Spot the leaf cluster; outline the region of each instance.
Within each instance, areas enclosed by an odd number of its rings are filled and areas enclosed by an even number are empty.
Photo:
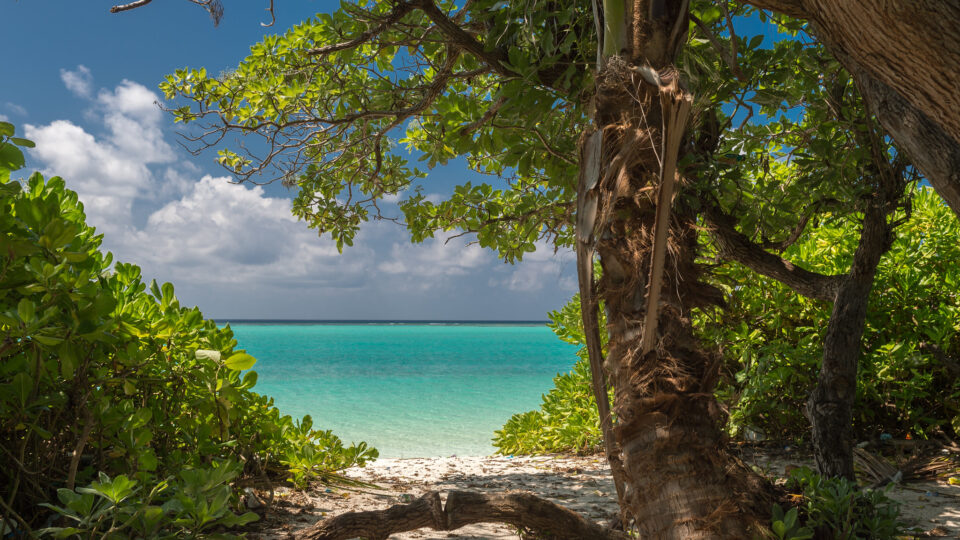
[[[550,313],[550,327],[561,341],[582,346],[577,354],[579,359],[569,372],[556,375],[554,379],[554,387],[542,397],[542,403],[539,409],[513,415],[500,430],[496,430],[493,443],[499,454],[595,453],[604,449],[597,406],[591,385],[591,374],[585,346],[586,342],[580,312],[579,296],[575,297],[559,310]]]
[[[221,149],[220,163],[242,180],[280,179],[299,188],[293,212],[321,233],[331,233],[339,248],[350,245],[361,223],[373,218],[404,221],[416,242],[432,236],[435,231],[456,229],[478,233],[483,244],[497,249],[506,260],[518,259],[543,237],[568,246],[576,173],[576,141],[587,120],[584,106],[593,75],[588,68],[595,50],[592,15],[588,4],[573,6],[549,0],[504,3],[487,0],[469,3],[458,11],[450,1],[423,1],[343,3],[340,10],[307,20],[280,36],[269,36],[251,48],[251,54],[233,71],[212,77],[202,69],[176,71],[161,86],[168,99],[177,98],[189,104],[173,109],[176,120],[199,126],[191,135],[200,147],[214,146],[231,134],[245,137],[244,150]],[[491,176],[491,183],[467,187],[469,198],[459,192],[439,205],[421,195],[426,174],[414,161],[433,167],[462,157],[472,170]],[[402,194],[402,218],[381,209],[382,199]]]
[[[146,494],[138,481],[121,474],[113,478],[102,472],[99,477],[87,486],[71,490],[63,488],[56,491],[61,506],[45,503],[40,505],[52,510],[64,518],[69,525],[62,527],[48,527],[37,532],[41,535],[57,538],[86,538],[95,537],[108,539],[139,538],[241,538],[238,536],[211,532],[220,529],[237,527],[258,520],[258,515],[249,511],[240,515],[233,512],[233,493],[229,484],[240,472],[240,466],[227,462],[214,462],[211,467],[203,469],[185,469],[175,478],[168,478],[154,485]]]
[[[832,538],[840,540],[870,539],[883,540],[892,540],[899,537],[904,527],[901,521],[899,504],[886,496],[892,484],[883,489],[861,489],[857,483],[843,478],[825,478],[805,467],[793,469],[785,487],[789,491],[801,494],[799,506],[785,512],[778,504],[773,507],[773,538],[801,540],[807,538]]]

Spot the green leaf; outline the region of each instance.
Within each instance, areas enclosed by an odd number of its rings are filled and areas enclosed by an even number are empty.
[[[150,290],[154,297],[159,300],[162,298],[162,293],[158,285],[155,279],[151,281],[150,286]]]
[[[15,128],[13,124],[4,121],[0,121],[0,136],[5,136],[12,137],[15,132]]]
[[[34,321],[36,313],[36,306],[32,301],[26,298],[22,298],[18,304],[18,313],[19,317],[24,323],[29,324]]]
[[[33,141],[23,138],[13,137],[9,139],[13,144],[24,147],[33,148],[35,147],[35,143]]]
[[[238,353],[233,355],[225,361],[225,365],[229,368],[234,370],[241,371],[252,368],[256,361],[254,357],[246,353]]]
[[[43,345],[50,346],[54,346],[59,344],[63,342],[63,338],[56,337],[52,336],[46,336],[37,334],[31,335],[31,339]]]
[[[199,349],[195,353],[195,357],[199,360],[208,359],[218,363],[221,359],[221,355],[220,351]]]
[[[0,169],[17,170],[21,169],[25,164],[24,156],[21,150],[15,146],[11,144],[0,143]]]
[[[21,408],[25,408],[34,385],[33,379],[28,373],[21,372],[14,376],[11,382],[11,385],[18,400]]]

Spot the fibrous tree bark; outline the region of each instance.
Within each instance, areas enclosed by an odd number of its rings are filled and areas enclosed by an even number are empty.
[[[719,292],[698,281],[696,212],[671,193],[676,176],[675,164],[684,146],[691,96],[681,85],[673,63],[687,30],[687,3],[654,1],[624,2],[604,1],[604,33],[595,101],[595,132],[585,135],[578,204],[577,237],[582,306],[602,301],[606,310],[609,343],[603,368],[614,388],[616,456],[622,460],[624,488],[621,504],[642,538],[745,538],[769,508],[761,481],[723,451],[722,416],[712,392],[718,377],[719,362],[697,346],[689,318],[691,308],[719,302]],[[592,273],[592,253],[598,254],[603,273],[594,291],[583,273]],[[593,167],[590,158],[599,142],[601,160]],[[592,356],[598,347],[588,347]]]

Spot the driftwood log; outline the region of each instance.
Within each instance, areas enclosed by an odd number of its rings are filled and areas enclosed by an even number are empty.
[[[627,540],[623,532],[610,529],[589,521],[578,514],[547,500],[528,493],[491,494],[463,491],[450,491],[443,505],[439,493],[431,491],[409,504],[396,505],[384,510],[345,513],[320,522],[297,534],[299,538],[315,540],[345,540],[359,537],[374,540],[386,539],[392,534],[424,528],[442,531],[451,531],[470,524],[494,522],[511,524],[519,528],[549,534],[556,539]]]

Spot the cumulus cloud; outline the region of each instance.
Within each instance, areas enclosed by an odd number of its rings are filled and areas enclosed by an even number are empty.
[[[0,121],[7,122],[9,121],[9,117],[3,114],[0,114]]]
[[[110,133],[109,139],[113,146],[128,155],[138,156],[144,163],[159,163],[171,161],[173,157],[172,148],[165,141],[161,126],[163,114],[158,105],[159,98],[154,92],[135,82],[125,80],[112,91],[101,90],[96,100],[104,112],[104,122]]]
[[[199,282],[267,284],[278,281],[309,282],[316,286],[349,286],[361,273],[356,270],[371,262],[372,250],[360,246],[341,258],[332,241],[320,239],[292,216],[290,199],[265,196],[263,188],[232,185],[229,178],[204,176],[181,198],[169,202],[151,214],[143,228],[125,236],[123,251],[145,265],[170,269],[169,274],[179,278]]]
[[[92,72],[79,65],[77,70],[60,73],[69,91],[88,97],[90,105],[83,126],[70,120],[57,120],[45,125],[25,125],[26,136],[38,144],[30,153],[48,175],[62,175],[84,203],[89,222],[105,234],[104,246],[120,260],[141,265],[145,275],[176,283],[179,291],[187,290],[204,309],[250,316],[339,316],[370,317],[374,312],[423,318],[468,317],[473,305],[486,304],[486,316],[502,312],[503,297],[524,307],[548,289],[560,298],[544,304],[554,308],[576,288],[570,277],[572,264],[545,245],[516,266],[502,265],[491,252],[448,232],[414,246],[401,228],[385,223],[365,223],[352,246],[339,253],[330,237],[321,237],[291,215],[291,198],[254,186],[232,184],[229,178],[206,175],[168,143],[167,120],[156,104],[159,96],[142,85],[126,80],[114,88],[94,90]],[[538,318],[547,308],[512,312],[514,318]],[[337,306],[313,306],[336,298]],[[429,198],[438,202],[444,197],[432,193]],[[447,291],[457,291],[445,305]]]
[[[91,71],[83,65],[78,65],[76,70],[72,71],[65,69],[60,69],[60,76],[67,89],[79,97],[88,98],[92,95],[93,79]]]
[[[114,91],[101,91],[98,97],[97,117],[107,131],[99,138],[76,124],[66,120],[57,120],[43,126],[25,125],[26,136],[38,145],[32,152],[33,156],[46,165],[44,173],[59,175],[69,179],[71,189],[77,191],[85,205],[90,223],[108,232],[118,233],[132,224],[132,206],[135,199],[149,196],[150,192],[158,189],[150,165],[170,163],[174,160],[174,151],[164,139],[162,127],[162,113],[156,105],[157,95],[141,85],[130,81],[123,81]],[[177,174],[174,170],[163,173],[168,176]]]
[[[438,233],[436,237],[417,245],[406,242],[394,242],[390,248],[389,256],[379,263],[378,270],[386,274],[405,278],[397,283],[406,288],[427,289],[453,276],[464,276],[494,260],[492,253],[474,244],[465,244],[463,238],[452,238],[454,233]]]

